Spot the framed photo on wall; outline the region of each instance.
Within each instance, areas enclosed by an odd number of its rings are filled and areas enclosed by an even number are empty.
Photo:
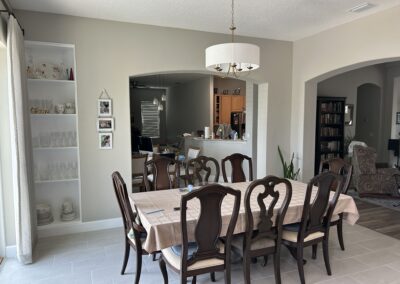
[[[112,116],[112,100],[107,98],[108,99],[104,99],[100,98],[99,100],[98,98],[98,116],[104,117],[108,116]]]
[[[400,112],[396,112],[396,124],[400,124]]]
[[[97,130],[100,132],[109,132],[114,130],[114,118],[98,118],[97,121]]]
[[[109,132],[104,132],[106,133],[99,133],[99,149],[112,149],[113,147],[113,133]]]

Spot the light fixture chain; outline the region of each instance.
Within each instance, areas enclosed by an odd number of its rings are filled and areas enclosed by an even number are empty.
[[[236,28],[235,26],[234,19],[234,0],[232,0],[231,11],[231,25],[230,29],[232,34],[232,44],[234,41],[234,32]]]

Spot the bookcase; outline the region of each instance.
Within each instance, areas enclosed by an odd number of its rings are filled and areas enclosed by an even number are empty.
[[[322,161],[336,157],[344,158],[344,121],[345,99],[344,97],[326,97],[318,96],[317,99],[316,132],[315,145],[315,174],[318,174],[321,161]]]

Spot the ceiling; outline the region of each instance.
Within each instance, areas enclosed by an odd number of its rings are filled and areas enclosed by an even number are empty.
[[[227,0],[83,0],[8,0],[15,9],[21,9],[94,18],[179,28],[212,32],[229,33],[231,1]],[[400,4],[400,0],[370,0],[369,3],[374,4],[374,8],[358,13],[346,12],[351,8],[365,1],[363,0],[235,0],[235,7],[237,34],[256,37],[286,40],[292,41],[306,37],[327,29],[395,6]]]

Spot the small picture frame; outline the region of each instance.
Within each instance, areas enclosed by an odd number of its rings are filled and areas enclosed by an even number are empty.
[[[112,149],[113,147],[113,133],[109,132],[104,132],[106,133],[99,133],[99,149]]]
[[[110,99],[104,99],[100,98],[99,100],[98,98],[98,116],[102,117],[111,116],[112,116],[112,100]]]
[[[97,128],[98,132],[110,132],[114,130],[114,118],[98,118],[97,121]]]
[[[396,112],[396,124],[400,124],[400,112]]]

